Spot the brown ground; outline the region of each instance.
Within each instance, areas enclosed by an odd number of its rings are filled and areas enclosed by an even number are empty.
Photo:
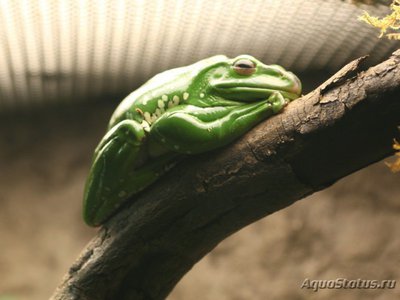
[[[400,174],[392,174],[384,164],[380,162],[344,179],[332,187],[295,204],[244,229],[223,242],[196,266],[178,285],[169,298],[175,300],[299,299],[372,299],[377,300],[400,299]],[[0,132],[0,300],[39,300],[48,298],[74,259],[96,231],[85,226],[80,217],[82,189],[93,149],[103,132],[104,125],[111,111],[109,106],[79,111],[66,110],[62,113],[37,114],[32,117],[2,118]],[[339,277],[354,279],[397,279],[396,289],[374,290],[321,290],[317,292],[299,288],[305,279],[335,279]]]

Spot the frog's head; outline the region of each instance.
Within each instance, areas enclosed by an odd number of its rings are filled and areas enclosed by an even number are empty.
[[[239,102],[252,102],[266,100],[273,92],[279,92],[283,97],[289,101],[297,98],[301,95],[302,86],[300,81],[297,76],[278,65],[266,65],[249,55],[241,55],[232,59],[219,55],[208,60],[210,63],[204,68],[203,72],[198,73],[196,80],[199,94],[208,95],[204,100],[209,105],[225,100]]]

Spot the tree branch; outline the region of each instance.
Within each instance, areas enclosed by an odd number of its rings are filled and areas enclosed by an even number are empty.
[[[392,154],[391,144],[400,122],[400,49],[387,61],[357,74],[362,58],[354,61],[345,67],[319,88],[288,105],[284,112],[265,121],[232,145],[222,149],[187,159],[138,196],[105,225],[82,253],[54,294],[52,299],[164,299],[186,272],[222,240],[239,229],[267,215],[286,207],[312,193],[329,186],[339,179],[357,170]]]

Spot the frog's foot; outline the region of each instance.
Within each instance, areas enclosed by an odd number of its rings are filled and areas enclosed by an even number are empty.
[[[280,112],[288,103],[289,101],[283,97],[281,93],[277,92],[273,92],[269,97],[267,100],[267,102],[271,103],[273,112],[276,113]]]
[[[125,179],[132,176],[135,166],[141,159],[143,151],[141,145],[145,134],[140,124],[135,121],[129,120],[124,120],[111,129],[102,140],[96,150],[92,166],[86,184],[84,196],[84,207],[83,212],[85,221],[89,225],[96,226],[109,217],[110,212],[115,211],[129,195],[133,194],[138,189],[138,185],[128,186]]]

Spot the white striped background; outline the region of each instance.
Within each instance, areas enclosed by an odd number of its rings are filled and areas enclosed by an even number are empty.
[[[315,70],[335,70],[353,58],[366,54],[371,54],[371,63],[381,60],[400,46],[400,42],[377,39],[378,31],[356,20],[364,8],[376,15],[385,15],[388,6],[381,5],[369,6],[352,4],[346,1],[334,0],[167,0],[17,0],[0,0],[0,111],[16,108],[63,102],[94,101],[101,98],[128,93],[151,76],[163,70],[187,64],[215,54],[225,54],[232,56],[245,53],[253,55],[267,63],[277,63],[297,73]]]

